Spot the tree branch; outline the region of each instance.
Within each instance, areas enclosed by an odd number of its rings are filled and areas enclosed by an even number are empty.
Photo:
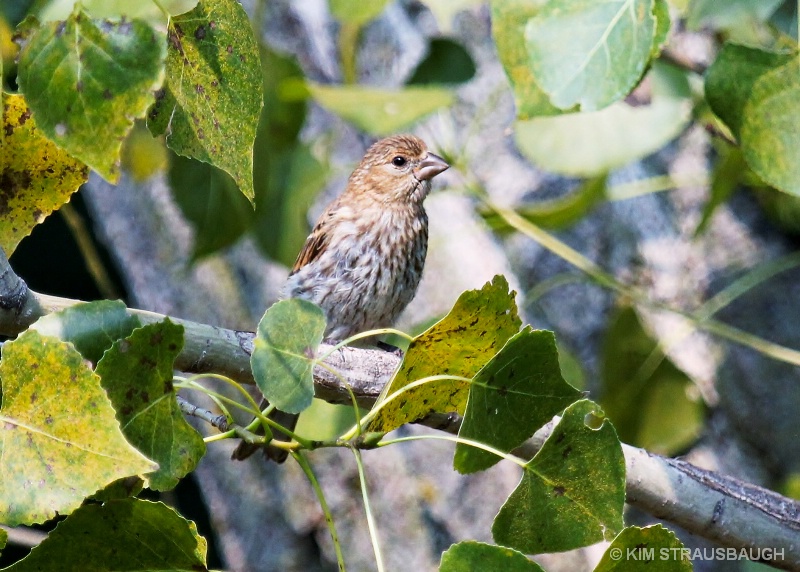
[[[770,565],[787,570],[800,571],[800,504],[766,489],[720,474],[704,470],[683,461],[666,458],[623,444],[626,466],[626,486],[627,502],[658,518],[671,522],[691,532],[727,547],[752,549],[767,548],[784,559],[769,561]],[[176,368],[193,373],[221,373],[243,383],[253,383],[249,362],[254,333],[230,330],[171,318],[185,327],[185,347],[176,361]],[[400,358],[386,351],[346,347],[332,353],[324,363],[345,378],[361,407],[371,407],[399,364]],[[5,256],[0,251],[0,334],[13,336],[23,331],[38,318],[48,313],[74,305],[77,301],[47,296],[31,291],[12,271]],[[314,372],[316,397],[334,403],[350,403],[349,393],[338,377],[319,365]],[[438,415],[422,421],[426,425],[456,434],[461,420],[455,415]],[[536,453],[552,430],[555,420],[542,429],[517,452],[529,458]],[[160,321],[165,317],[155,313],[131,309],[145,324]],[[322,344],[319,351],[326,354],[332,347]]]

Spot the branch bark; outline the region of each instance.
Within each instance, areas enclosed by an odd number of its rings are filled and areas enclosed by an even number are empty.
[[[768,490],[719,473],[704,470],[680,460],[665,458],[631,446],[623,445],[626,464],[626,486],[627,502],[656,517],[673,523],[695,534],[725,546],[740,549],[768,549],[781,558],[769,562],[773,567],[800,572],[800,503]],[[253,383],[249,362],[254,333],[214,327],[185,320],[172,320],[185,326],[185,347],[176,362],[176,368],[193,373],[222,373],[242,383]],[[400,358],[386,351],[346,347],[332,353],[324,362],[343,376],[362,407],[371,407],[399,364]],[[42,316],[80,302],[48,296],[31,291],[12,271],[4,254],[0,250],[0,334],[14,337]],[[324,367],[317,367],[314,372],[316,397],[332,403],[350,403],[350,394],[337,376]],[[528,458],[537,452],[554,427],[554,420],[517,451]],[[422,424],[457,434],[461,419],[451,415],[422,420]],[[156,313],[130,309],[145,323],[160,321],[165,317]],[[319,350],[326,354],[332,347],[323,344]]]

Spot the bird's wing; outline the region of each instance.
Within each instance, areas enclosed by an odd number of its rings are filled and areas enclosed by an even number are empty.
[[[330,233],[325,231],[327,217],[323,217],[317,224],[312,232],[308,237],[293,266],[290,275],[294,274],[301,268],[317,259],[326,248],[330,237]]]

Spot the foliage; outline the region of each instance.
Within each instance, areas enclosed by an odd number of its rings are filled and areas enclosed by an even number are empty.
[[[392,88],[357,83],[359,35],[390,3],[330,0],[331,13],[339,20],[344,85],[326,85],[308,80],[298,62],[257,40],[245,10],[234,0],[181,1],[148,4],[89,1],[66,10],[46,9],[17,25],[20,47],[16,75],[19,94],[3,93],[0,136],[0,246],[9,255],[34,226],[67,201],[92,170],[111,182],[119,181],[122,143],[138,119],[172,154],[167,177],[178,205],[197,231],[195,257],[209,255],[251,231],[269,256],[289,265],[307,232],[304,212],[328,177],[327,159],[300,138],[310,100],[371,136],[396,132],[458,102],[458,88],[473,78],[476,66],[467,50],[452,38],[433,38],[408,79]],[[693,441],[699,429],[703,406],[688,397],[692,381],[665,357],[630,307],[612,316],[604,356],[602,409],[563,380],[553,333],[522,326],[508,282],[500,275],[481,289],[463,293],[449,314],[412,340],[400,367],[371,411],[356,412],[357,426],[333,439],[284,441],[306,471],[306,457],[319,447],[369,448],[393,445],[389,431],[433,414],[463,414],[453,465],[462,473],[481,471],[504,459],[523,469],[520,484],[499,510],[491,531],[497,546],[469,541],[456,544],[442,554],[441,570],[494,569],[539,570],[524,554],[561,551],[614,539],[596,570],[634,569],[614,556],[616,550],[682,548],[667,529],[624,527],[625,462],[619,437],[659,452],[673,452]],[[487,206],[482,214],[500,234],[520,229],[521,221],[556,229],[572,224],[607,198],[608,172],[661,149],[695,121],[703,121],[721,135],[720,160],[712,174],[712,194],[698,233],[739,183],[755,181],[761,191],[800,196],[800,62],[796,41],[767,24],[780,2],[692,0],[683,15],[692,27],[710,26],[728,39],[704,77],[665,58],[672,21],[666,0],[489,0],[493,38],[517,105],[512,137],[523,156],[543,169],[586,178],[569,197],[505,211]],[[13,526],[66,517],[44,542],[11,570],[43,569],[56,560],[77,569],[205,569],[205,542],[191,523],[163,505],[142,500],[126,478],[157,491],[170,490],[193,469],[206,450],[202,437],[184,420],[176,401],[172,367],[183,346],[183,328],[167,320],[142,326],[121,303],[94,302],[47,316],[2,348],[0,359],[0,522]],[[253,378],[272,405],[292,414],[305,410],[314,398],[313,371],[322,362],[318,349],[325,327],[321,310],[307,302],[283,301],[268,309],[259,325],[252,361]],[[477,1],[445,2],[426,1],[445,30],[459,8],[471,9]],[[551,420],[551,434],[532,458],[520,458],[512,452]],[[745,44],[737,26],[742,18],[771,31],[759,45]],[[686,570],[685,560],[654,562],[654,570]],[[238,426],[234,433],[261,445],[269,440]],[[19,22],[27,10],[14,7],[0,22]],[[598,283],[622,289],[614,280],[595,272]],[[564,247],[565,258],[592,274]],[[6,44],[1,42],[3,66],[9,61]],[[291,431],[273,424],[267,434]],[[265,421],[249,403],[239,405]]]

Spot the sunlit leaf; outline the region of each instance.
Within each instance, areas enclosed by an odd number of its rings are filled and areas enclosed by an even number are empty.
[[[131,129],[134,119],[143,116],[152,101],[153,91],[161,84],[164,74],[165,38],[141,20],[101,21],[92,19],[77,7],[66,21],[46,23],[34,33],[20,54],[18,82],[33,112],[37,127],[47,136],[72,155],[84,162],[110,182],[119,180],[120,148],[125,135]]]
[[[130,174],[134,181],[141,182],[167,169],[168,163],[168,154],[163,137],[153,137],[142,121],[137,121],[123,143],[121,154],[122,168]]]
[[[86,12],[97,18],[119,18],[124,16],[129,19],[136,18],[147,21],[154,25],[166,26],[166,17],[160,7],[164,8],[170,15],[175,16],[190,10],[196,6],[198,0],[161,0],[157,3],[150,0],[92,0],[80,0],[81,5]],[[79,0],[61,0],[48,2],[38,13],[40,20],[45,21],[66,19]]]
[[[603,2],[592,0],[552,0],[545,4],[528,20],[525,30],[526,45],[536,83],[550,96],[551,102],[560,109],[569,109],[577,105],[585,111],[592,111],[606,107],[626,95],[640,79],[650,58],[656,26],[655,18],[653,14],[654,0],[611,0]]]
[[[515,139],[522,153],[539,166],[548,170],[572,176],[597,176],[655,152],[679,134],[690,120],[692,106],[690,100],[669,98],[657,98],[649,106],[633,107],[621,101],[599,111],[567,114],[551,117],[543,117],[517,122],[515,126]]]
[[[505,345],[473,378],[459,436],[489,445],[504,452],[509,452],[531,437],[535,431],[579,397],[579,392],[565,382],[561,375],[553,332],[540,330],[534,331],[528,326],[507,341]],[[454,466],[460,473],[469,473],[487,469],[501,460],[498,456],[459,442],[455,449]]]
[[[111,500],[104,504],[90,504],[83,506],[58,525],[54,531],[25,558],[6,570],[16,572],[36,572],[55,569],[53,563],[62,563],[57,569],[68,571],[95,571],[106,570],[129,571],[206,571],[207,542],[198,533],[195,525],[164,504],[136,499]]]
[[[547,2],[543,0],[491,0],[492,32],[500,60],[513,88],[517,119],[524,120],[532,117],[558,114],[562,112],[551,103],[549,97],[536,82],[525,42],[525,26],[529,19],[537,14]]]
[[[158,467],[128,444],[119,428],[111,403],[101,387],[99,378],[70,344],[29,330],[18,338],[3,345],[0,363],[0,379],[2,383],[2,404],[0,414],[0,522],[10,525],[41,523],[59,514],[68,514],[80,506],[84,498],[118,478],[146,473]]]
[[[24,237],[49,214],[68,201],[70,197],[88,177],[88,168],[55,145],[40,132],[22,96],[2,93],[2,124],[0,128],[0,227],[0,246],[9,257]]]
[[[435,87],[407,87],[401,90],[387,90],[356,85],[340,86],[330,86],[310,83],[309,90],[319,104],[348,121],[367,133],[380,136],[392,134],[409,126],[438,109],[452,104],[455,98],[454,93],[447,89]]]
[[[116,342],[97,364],[96,371],[117,413],[117,418],[128,441],[146,456],[159,464],[158,471],[144,475],[148,488],[161,491],[172,489],[180,479],[192,471],[205,452],[205,445],[201,436],[186,420],[180,410],[172,383],[174,361],[183,346],[183,327],[167,320],[136,329],[130,336]]]
[[[401,366],[382,393],[381,400],[410,383],[423,378],[442,374],[470,378],[476,374],[521,326],[514,300],[515,292],[511,291],[505,278],[499,275],[481,289],[463,292],[447,316],[414,339],[409,346]],[[389,431],[409,422],[422,418],[433,412],[464,412],[470,384],[456,380],[443,380],[424,384],[405,392],[382,408],[370,426],[370,431]]]
[[[253,145],[262,104],[262,83],[258,49],[247,14],[237,0],[201,0],[192,11],[172,19],[168,33],[167,74],[166,81],[148,115],[148,126],[154,134],[167,133],[167,145],[178,154],[194,158],[218,167],[232,176],[240,190],[251,202],[254,198],[253,181]]]
[[[685,554],[685,547],[672,531],[665,528],[659,524],[642,528],[633,526],[624,529],[613,541],[594,570],[594,572],[632,572],[645,569],[649,572],[689,572],[693,570],[692,562]]]
[[[612,420],[621,440],[659,454],[674,454],[696,439],[703,426],[704,407],[701,400],[688,396],[693,384],[686,374],[661,353],[657,343],[643,328],[634,309],[625,306],[609,318],[610,324],[604,338],[600,401],[608,416]]]
[[[299,413],[310,405],[314,394],[313,371],[317,348],[321,342],[326,325],[324,312],[313,303],[299,299],[286,299],[273,304],[266,312],[259,323],[251,361],[251,365],[255,381],[265,397],[280,410],[289,413]]]
[[[568,550],[611,539],[623,526],[622,515],[625,497],[625,462],[620,443],[612,426],[603,416],[602,411],[590,401],[583,400],[569,406],[541,449],[527,465],[520,483],[503,506],[494,521],[492,531],[495,542],[527,553],[556,552]]]
[[[329,0],[329,4],[331,12],[338,20],[359,26],[363,25],[378,16],[383,10],[388,2],[388,0],[371,0],[366,2],[362,0]]]
[[[656,20],[654,36],[650,54],[650,58],[654,59],[658,57],[666,44],[671,27],[671,21],[669,11],[669,5],[667,0],[655,0],[653,8],[653,15]]]
[[[125,305],[122,301],[101,300],[74,305],[63,310],[45,315],[30,327],[43,335],[56,337],[62,340],[71,342],[84,357],[94,363],[98,361],[106,350],[117,340],[128,336],[136,328],[141,325],[138,318],[129,314]]]
[[[524,554],[510,548],[482,543],[474,541],[466,541],[451,545],[442,555],[439,572],[471,572],[481,570],[501,570],[505,572],[545,572],[540,566],[527,558]]]

